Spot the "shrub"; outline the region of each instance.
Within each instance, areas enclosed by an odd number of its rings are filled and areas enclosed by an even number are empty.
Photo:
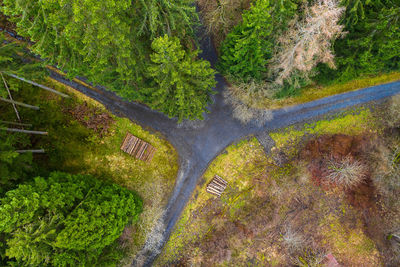
[[[363,182],[366,177],[366,173],[367,169],[366,165],[355,159],[349,156],[347,156],[340,160],[330,159],[328,166],[329,173],[325,178],[330,182],[339,185],[347,189],[351,189]]]
[[[295,253],[301,251],[306,246],[306,242],[302,236],[297,232],[293,231],[294,230],[290,227],[284,227],[286,228],[283,234],[282,233],[282,238],[285,245],[288,249],[290,253]]]

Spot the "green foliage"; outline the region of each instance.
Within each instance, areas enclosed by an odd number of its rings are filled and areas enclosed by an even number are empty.
[[[294,12],[297,6],[291,1],[258,0],[251,6],[250,10],[245,10],[242,16],[243,20],[241,24],[237,25],[227,36],[221,47],[221,58],[220,67],[224,72],[243,79],[247,80],[251,78],[261,79],[262,75],[266,73],[266,66],[271,57],[274,44],[274,40],[280,30],[284,29],[287,21]]]
[[[140,6],[136,13],[143,17],[138,34],[140,35],[145,34],[149,34],[152,39],[167,34],[176,36],[180,39],[184,40],[188,36],[193,36],[194,32],[192,26],[193,23],[198,20],[197,14],[192,0],[177,0],[173,1],[167,0],[136,0],[136,6]]]
[[[152,46],[154,52],[151,56],[152,63],[148,69],[148,74],[155,81],[154,90],[150,89],[149,92],[150,106],[163,112],[172,117],[178,117],[180,121],[186,118],[192,119],[201,118],[206,107],[211,101],[212,88],[216,83],[214,78],[215,72],[210,66],[209,62],[204,60],[196,60],[199,51],[188,53],[184,50],[180,43],[178,38],[170,37],[165,35],[154,40]]]
[[[273,44],[269,38],[273,32],[270,0],[258,0],[252,6],[250,10],[246,10],[243,14],[243,22],[235,27],[227,36],[221,47],[221,58],[220,67],[224,72],[246,79],[250,77],[260,79],[263,72],[265,72],[265,67],[271,54],[271,51]]]
[[[138,196],[128,190],[113,184],[106,184],[89,176],[77,175],[55,172],[47,179],[38,176],[32,183],[20,185],[17,189],[7,192],[5,197],[0,200],[0,231],[4,236],[6,247],[6,256],[15,259],[20,266],[42,265],[42,264],[58,266],[85,266],[89,264],[100,264],[97,259],[103,250],[108,250],[115,246],[114,242],[121,234],[125,226],[129,223],[137,221],[139,215],[142,210],[142,202]]]
[[[30,140],[26,135],[20,134],[10,134],[4,131],[0,131],[0,197],[9,189],[13,187],[16,183],[20,182],[25,179],[27,174],[30,170],[32,166],[32,154],[28,153],[24,154],[20,154],[15,151],[18,146],[26,146],[30,144]],[[0,127],[2,127],[1,123]]]
[[[381,0],[377,1],[365,0],[345,0],[341,3],[346,6],[346,15],[342,22],[346,27],[345,29],[348,33],[344,39],[337,40],[334,46],[336,57],[337,70],[330,70],[323,66],[319,67],[320,73],[316,79],[322,81],[333,80],[341,82],[350,80],[363,75],[368,75],[400,69],[400,0]]]
[[[188,50],[191,46],[191,38],[193,34],[193,26],[197,20],[197,15],[192,0],[169,1],[165,0],[153,0],[149,1],[141,0],[119,0],[95,1],[91,0],[75,1],[71,0],[55,1],[5,0],[1,10],[16,23],[19,34],[28,38],[35,42],[32,49],[46,59],[68,73],[68,77],[72,78],[78,75],[84,76],[96,84],[100,84],[129,100],[136,100],[146,103],[152,103],[150,90],[158,91],[160,88],[150,88],[151,81],[146,79],[148,66],[150,62],[151,44],[156,37],[166,34],[175,36],[183,42]],[[203,102],[200,95],[198,102]]]
[[[32,79],[38,79],[42,78],[45,73],[42,62],[36,62],[30,59],[31,56],[25,48],[13,42],[8,42],[5,38],[3,33],[0,33],[0,73],[8,73],[27,78]],[[3,81],[0,76],[0,97],[8,98],[8,95]],[[19,87],[9,87],[16,91],[17,91]],[[3,75],[5,78],[9,78],[7,76]]]

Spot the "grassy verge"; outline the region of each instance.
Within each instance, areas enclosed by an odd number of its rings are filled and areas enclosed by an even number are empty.
[[[337,189],[326,191],[315,185],[311,179],[307,167],[307,163],[300,159],[293,160],[280,167],[275,165],[273,157],[265,155],[261,146],[254,137],[231,146],[213,161],[204,175],[201,184],[197,186],[193,197],[187,205],[156,265],[162,266],[172,263],[176,264],[226,266],[287,266],[293,264],[301,266],[320,266],[326,254],[332,253],[340,263],[346,266],[375,266],[381,264],[379,253],[375,244],[365,231],[360,211],[348,203],[345,193]],[[313,124],[305,125],[300,129],[289,128],[270,134],[276,143],[275,150],[290,149],[298,146],[304,136],[310,135],[317,136],[327,134],[341,134],[356,135],[376,132],[373,116],[367,108],[346,113],[334,118],[319,121]],[[206,187],[216,173],[228,181],[229,186],[220,199],[206,192]]]
[[[352,91],[382,84],[393,82],[400,80],[400,72],[393,72],[391,73],[370,77],[364,77],[344,83],[336,84],[326,86],[304,87],[299,94],[295,96],[289,96],[285,98],[277,99],[272,99],[268,97],[263,97],[259,96],[255,97],[246,93],[240,91],[240,89],[233,86],[231,89],[237,97],[247,104],[254,108],[265,109],[278,109],[286,106],[302,104],[322,98],[338,94]]]
[[[135,255],[137,250],[144,244],[146,233],[151,230],[153,224],[161,214],[162,210],[173,188],[178,167],[177,160],[177,154],[172,146],[160,136],[149,132],[125,118],[120,118],[111,114],[99,103],[72,89],[51,79],[43,82],[48,86],[70,95],[72,99],[64,99],[37,88],[22,84],[19,92],[14,95],[15,99],[40,106],[41,111],[33,111],[20,108],[21,116],[26,123],[32,123],[35,130],[45,130],[49,132],[49,136],[32,136],[32,145],[37,148],[42,148],[46,149],[46,154],[35,156],[35,161],[38,165],[35,174],[39,175],[56,170],[74,173],[90,174],[98,178],[116,183],[139,193],[144,202],[144,211],[138,223],[126,229],[121,239],[121,244],[127,248],[130,255]],[[157,150],[151,162],[145,162],[135,159],[119,150],[120,146],[125,135],[128,131],[153,145]],[[14,115],[11,106],[8,114],[1,115],[12,120]]]

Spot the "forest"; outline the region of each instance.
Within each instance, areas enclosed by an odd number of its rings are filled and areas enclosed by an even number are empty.
[[[0,77],[0,265],[19,266],[111,266],[129,263],[143,244],[146,234],[160,216],[160,209],[164,206],[173,187],[177,170],[177,155],[171,145],[160,136],[148,132],[130,121],[117,118],[109,112],[52,80],[50,75],[55,69],[70,80],[78,78],[95,87],[105,88],[125,100],[139,103],[164,114],[180,123],[187,120],[204,120],[212,103],[219,76],[229,84],[224,93],[224,98],[232,107],[233,116],[244,125],[255,123],[262,125],[270,118],[264,114],[269,110],[307,102],[320,98],[400,79],[400,0],[110,0],[56,0],[52,1],[2,0],[0,4]],[[126,130],[133,131],[142,138],[157,144],[159,152],[151,164],[131,162],[116,149]],[[209,36],[218,57],[215,65],[209,62],[201,49],[204,36]],[[69,99],[44,91],[24,79],[44,87],[57,87],[61,93],[74,96]],[[44,135],[26,132],[31,126]],[[39,152],[35,148],[45,148],[45,153]]]

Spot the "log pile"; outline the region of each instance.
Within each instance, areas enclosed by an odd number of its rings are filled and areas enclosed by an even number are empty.
[[[217,175],[215,175],[211,182],[207,185],[206,191],[210,193],[219,197],[220,197],[222,193],[223,193],[227,186],[227,182],[219,176]]]
[[[148,143],[134,136],[128,132],[124,139],[124,140],[121,146],[121,150],[129,154],[137,159],[139,159],[145,161],[151,161],[153,157],[156,150],[155,148]]]

